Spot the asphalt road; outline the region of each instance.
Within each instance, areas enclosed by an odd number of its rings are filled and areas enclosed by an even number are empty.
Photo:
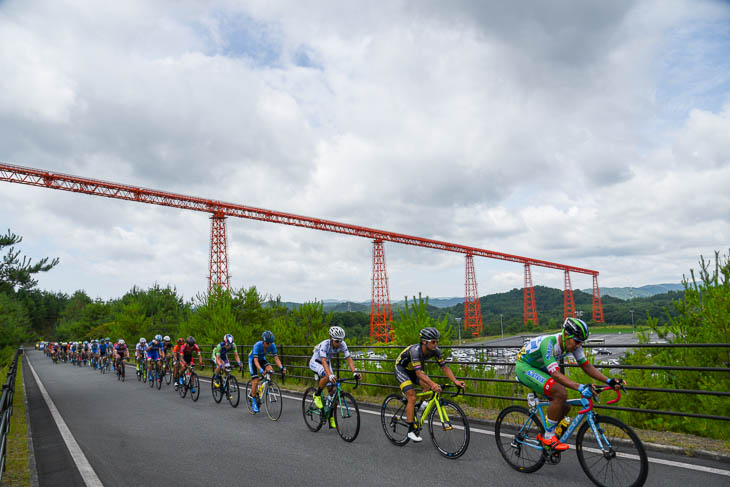
[[[487,427],[472,425],[486,433],[472,431],[470,447],[461,459],[451,460],[441,457],[425,436],[422,443],[397,447],[390,444],[383,434],[378,414],[369,414],[361,407],[361,431],[354,443],[345,443],[335,432],[324,427],[317,433],[310,432],[303,423],[300,399],[285,399],[282,418],[274,423],[264,415],[250,416],[243,401],[235,410],[226,401],[216,405],[211,396],[209,382],[203,382],[199,402],[181,398],[166,384],[159,391],[137,381],[132,373],[125,384],[117,381],[115,375],[102,375],[89,369],[62,364],[55,365],[39,351],[27,351],[27,357],[90,463],[105,486],[152,485],[235,485],[248,484],[287,485],[408,486],[416,484],[514,486],[536,481],[543,486],[590,486],[573,452],[566,454],[559,466],[546,466],[536,473],[528,475],[514,471],[502,460]],[[648,486],[728,486],[729,476],[654,463],[650,463]],[[729,471],[729,463],[650,452],[650,457]],[[28,401],[43,401],[35,393]],[[25,381],[34,380],[32,374],[26,374]],[[39,434],[38,428],[33,424],[33,434]]]

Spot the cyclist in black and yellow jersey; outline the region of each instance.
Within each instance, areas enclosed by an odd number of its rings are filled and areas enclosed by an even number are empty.
[[[430,327],[420,330],[420,343],[409,346],[402,351],[396,360],[395,374],[400,384],[401,390],[407,398],[406,417],[409,426],[408,437],[415,442],[423,441],[414,425],[415,409],[417,398],[416,385],[423,387],[424,391],[431,390],[435,392],[441,392],[441,387],[430,379],[423,370],[423,363],[430,358],[434,358],[448,378],[457,386],[463,389],[466,384],[462,381],[457,380],[453,373],[442,357],[442,351],[437,347],[440,336],[440,332],[435,328]]]

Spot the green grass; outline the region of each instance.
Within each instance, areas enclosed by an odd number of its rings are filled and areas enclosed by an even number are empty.
[[[22,367],[19,362],[18,370],[16,376],[15,392],[13,402],[13,413],[11,417],[11,421],[10,432],[8,438],[6,464],[6,470],[3,475],[3,486],[12,487],[30,486],[29,460],[29,452],[27,442],[27,434],[26,413],[24,401],[24,393],[22,371]]]

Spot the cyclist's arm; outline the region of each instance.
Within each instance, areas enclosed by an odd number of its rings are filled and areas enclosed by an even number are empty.
[[[427,386],[428,389],[432,390],[437,387],[438,387],[436,383],[432,381],[431,380],[425,373],[423,370],[419,369],[415,371],[421,385],[426,386]]]
[[[275,355],[274,358],[274,360],[276,364],[280,369],[284,368],[280,359],[278,355]]]
[[[458,386],[458,387],[463,388],[465,387],[465,382],[457,379],[447,364],[444,364],[441,368],[444,373],[452,382]]]
[[[353,374],[357,373],[356,372],[353,359],[352,360],[352,356],[348,356],[346,360],[347,360],[348,365]],[[278,356],[277,359],[278,361]]]
[[[257,371],[261,370],[261,366],[257,355],[254,355],[253,360],[255,371]]]
[[[587,362],[581,366],[581,367],[586,374],[592,378],[599,381],[603,384],[606,384],[608,381],[610,379],[603,374],[589,362]]]

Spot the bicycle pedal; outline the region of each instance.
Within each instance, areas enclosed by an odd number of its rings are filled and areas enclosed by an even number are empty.
[[[448,431],[453,430],[453,426],[451,424],[447,424],[443,426],[444,431]]]

